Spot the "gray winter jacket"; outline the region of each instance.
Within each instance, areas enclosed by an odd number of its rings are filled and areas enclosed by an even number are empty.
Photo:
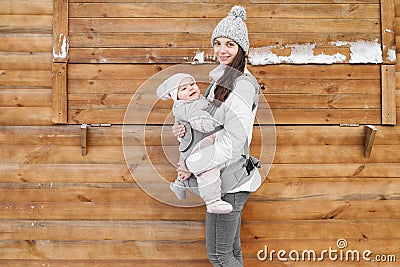
[[[255,119],[256,109],[252,110],[255,89],[253,83],[246,79],[237,79],[235,86],[229,96],[215,112],[214,117],[220,124],[224,125],[224,129],[218,132],[214,144],[203,148],[190,155],[186,160],[186,164],[189,170],[196,175],[218,166],[223,167],[228,165],[238,160],[244,152],[244,147],[247,137],[249,145],[251,143],[254,119]],[[217,81],[222,75],[225,67],[221,65],[209,73],[212,80]],[[261,183],[258,170],[256,171],[258,175],[256,182],[250,181],[249,191],[253,191],[257,189]],[[213,88],[207,99],[213,99]]]

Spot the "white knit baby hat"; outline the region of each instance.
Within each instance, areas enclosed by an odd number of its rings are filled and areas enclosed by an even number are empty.
[[[217,25],[214,30],[212,34],[211,41],[212,46],[214,46],[214,40],[219,37],[226,37],[235,41],[244,51],[246,53],[248,52],[250,44],[249,43],[248,32],[247,27],[245,22],[246,18],[246,10],[241,6],[233,6],[227,17],[223,18]]]
[[[195,81],[194,77],[192,75],[185,73],[176,73],[167,79],[158,87],[156,91],[156,95],[163,100],[169,99],[173,99],[175,102],[177,99],[178,87],[183,80],[187,78],[191,78],[194,82]]]

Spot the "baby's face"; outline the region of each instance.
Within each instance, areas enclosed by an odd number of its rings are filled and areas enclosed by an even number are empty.
[[[200,98],[200,90],[196,83],[189,77],[182,80],[178,88],[178,91],[177,96],[179,100],[196,100]]]

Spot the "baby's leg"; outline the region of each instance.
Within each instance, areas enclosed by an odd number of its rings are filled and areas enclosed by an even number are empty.
[[[193,149],[191,153],[194,153],[198,151],[198,150],[208,146],[214,143],[215,139],[215,134],[214,134],[207,136],[202,139],[196,144],[195,144]]]
[[[207,208],[207,212],[212,213],[228,213],[232,211],[232,205],[229,203],[221,200],[221,185],[220,172],[220,168],[214,168],[201,174],[197,176],[198,188],[201,198],[205,201]]]
[[[205,172],[204,172],[196,177],[197,178],[199,193],[200,191],[200,197],[207,202],[205,203],[214,201],[216,199],[220,199],[221,197],[221,182],[220,177],[219,179],[220,173],[219,168],[214,168],[210,170]]]
[[[170,188],[173,193],[174,193],[179,200],[182,200],[186,198],[186,188],[184,182],[179,178],[181,177],[177,177],[174,183],[170,183]]]
[[[211,134],[213,135],[210,135],[206,137],[205,137],[200,141],[199,148],[203,148],[208,146],[214,143],[215,139],[215,134]]]

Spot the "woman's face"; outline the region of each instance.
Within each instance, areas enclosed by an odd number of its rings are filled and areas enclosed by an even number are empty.
[[[232,63],[238,52],[239,47],[237,43],[230,39],[225,37],[219,37],[214,40],[214,54],[217,58],[220,63],[226,65],[230,65],[228,64]]]

